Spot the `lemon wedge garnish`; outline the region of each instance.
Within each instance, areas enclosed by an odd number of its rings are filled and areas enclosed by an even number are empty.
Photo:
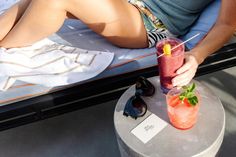
[[[165,44],[163,47],[163,51],[165,55],[171,55],[171,45],[169,44]]]

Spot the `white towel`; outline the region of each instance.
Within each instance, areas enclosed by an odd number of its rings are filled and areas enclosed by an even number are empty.
[[[97,75],[103,71],[109,66],[113,59],[114,54],[109,52],[94,51],[90,51],[74,47],[67,46],[58,44],[48,39],[44,39],[31,46],[27,47],[19,48],[14,48],[8,49],[0,48],[0,90],[6,90],[13,85],[16,80],[19,80],[35,84],[40,84],[48,87],[52,87],[71,84],[77,82],[89,79]]]

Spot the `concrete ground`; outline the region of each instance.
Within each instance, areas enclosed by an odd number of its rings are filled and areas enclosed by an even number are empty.
[[[113,113],[117,100],[116,100],[70,113],[38,122],[0,132],[0,157],[118,157],[120,156],[114,131],[113,118]],[[224,140],[221,149],[220,147],[219,157],[236,157],[236,82],[236,67],[235,67],[207,75],[199,77],[197,79],[212,89],[220,98],[224,106],[226,114],[226,127]]]

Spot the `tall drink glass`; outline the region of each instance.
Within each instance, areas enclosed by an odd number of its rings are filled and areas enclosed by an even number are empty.
[[[182,43],[182,41],[178,39],[174,38],[167,38],[158,42],[156,46],[158,56],[163,54],[163,48],[165,44],[170,44],[172,49],[171,51],[171,55],[164,55],[160,57],[157,59],[158,61],[159,72],[161,88],[163,92],[164,93],[166,94],[172,87],[173,89],[172,81],[171,83],[172,78],[176,76],[176,71],[183,65],[184,61],[184,55],[185,49],[184,44],[177,47],[178,48],[173,49],[173,48],[181,43]]]
[[[178,89],[175,87],[176,88],[172,88],[167,94],[166,97],[168,116],[170,121],[173,126],[179,129],[185,130],[190,128],[194,126],[194,125],[197,121],[198,114],[200,102],[200,97],[198,92],[196,91],[195,90],[195,94],[198,98],[198,100],[199,102],[194,106],[189,103],[187,99],[184,99],[183,101],[179,99],[179,95],[182,93],[182,89]]]

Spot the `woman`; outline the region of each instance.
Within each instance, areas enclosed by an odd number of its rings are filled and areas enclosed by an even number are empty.
[[[22,0],[13,6],[0,17],[0,24],[1,28],[0,33],[0,46],[7,48],[25,46],[30,45],[39,40],[57,31],[62,25],[66,18],[78,18],[91,28],[95,32],[103,36],[112,43],[120,47],[135,48],[141,48],[154,46],[156,41],[167,36],[174,36],[183,34],[187,32],[191,25],[197,18],[205,6],[213,0],[202,0],[187,2],[184,0],[168,0],[164,1],[156,0],[130,0],[129,2],[126,0]]]
[[[173,79],[172,80],[173,85],[176,86],[182,86],[188,84],[192,79],[194,77],[198,67],[207,57],[208,56],[216,51],[224,45],[232,36],[236,31],[236,0],[222,0],[221,5],[220,13],[215,25],[214,26],[204,39],[203,39],[201,43],[200,43],[188,53],[186,53],[185,59],[185,63],[177,72],[178,75]]]
[[[128,48],[141,48],[154,46],[157,41],[168,36],[176,36],[184,34],[188,31],[191,26],[199,16],[201,12],[212,0],[200,0],[196,1],[176,0],[166,0],[164,1],[158,0],[85,0],[22,0],[13,6],[0,16],[0,24],[1,28],[0,33],[0,47],[4,47],[6,48],[27,46],[50,35],[58,30],[62,25],[66,18],[76,18],[82,21],[95,32],[103,36],[112,43],[118,46]],[[180,75],[173,79],[175,86],[185,84],[191,80],[190,78],[194,76],[198,64],[202,62],[198,58],[193,51],[199,52],[199,50],[194,49],[191,54],[186,56],[186,63],[178,72]],[[187,75],[188,80],[182,81],[180,78]],[[222,0],[226,3],[233,0]],[[216,43],[211,47],[216,47]],[[207,38],[207,42],[211,42]],[[216,49],[211,49],[211,52]],[[221,12],[225,12],[225,9]]]

